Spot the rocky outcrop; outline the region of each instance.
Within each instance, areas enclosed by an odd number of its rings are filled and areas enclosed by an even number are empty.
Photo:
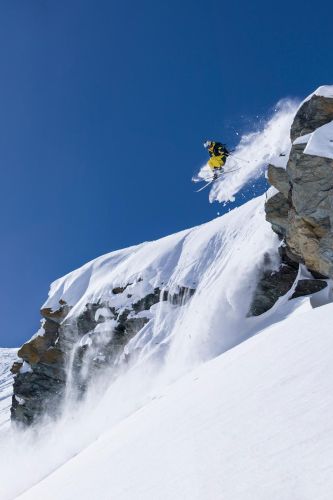
[[[277,193],[276,195],[268,199],[265,206],[266,216],[267,221],[271,223],[274,231],[278,234],[283,237],[286,235],[288,227],[288,219],[289,205],[288,201],[282,193]]]
[[[290,187],[289,180],[285,169],[280,167],[276,167],[272,165],[268,166],[267,176],[269,183],[279,191],[283,195],[285,199],[288,199]]]
[[[306,154],[306,139],[301,139],[292,146],[286,170],[269,165],[268,178],[271,183],[279,192],[266,202],[266,218],[271,224],[273,229],[284,242],[289,258],[295,262],[304,264],[311,271],[327,277],[333,277],[333,160],[325,157]],[[302,136],[313,132],[323,125],[333,120],[333,99],[328,97],[314,95],[303,103],[297,113],[291,128],[291,140],[294,141]]]
[[[318,292],[326,288],[327,286],[327,282],[323,280],[317,279],[302,279],[298,280],[297,285],[293,294],[290,299],[292,299],[313,294]]]
[[[281,239],[280,253],[281,261],[279,269],[271,269],[263,266],[248,315],[258,316],[270,309],[280,297],[288,292],[294,285],[294,292],[290,299],[315,293],[326,287],[328,283],[322,278],[333,277],[333,159],[306,153],[306,149],[308,137],[302,138],[333,120],[333,98],[315,94],[301,105],[294,119],[290,133],[292,142],[296,141],[292,146],[286,167],[286,169],[272,165],[268,166],[268,181],[278,192],[267,198],[265,205],[266,219]],[[313,277],[295,282],[298,272],[299,263],[305,265]]]
[[[157,288],[128,305],[128,299],[132,295],[125,292],[129,285],[112,289],[113,294],[122,297],[126,306],[112,306],[108,300],[89,303],[76,315],[70,314],[71,306],[60,300],[58,309],[41,309],[42,324],[38,333],[17,352],[22,361],[16,361],[12,367],[14,378],[14,386],[11,412],[12,420],[19,424],[30,425],[46,414],[57,415],[61,407],[61,402],[64,396],[69,374],[77,397],[82,397],[88,381],[103,368],[113,366],[123,353],[126,345],[150,320],[149,308],[161,301],[168,301],[172,304],[181,306],[195,293],[195,289],[180,287],[170,294],[169,290]],[[129,359],[127,354],[122,360],[127,363]]]
[[[291,128],[291,139],[293,143],[297,138],[312,132],[321,126],[331,121],[333,114],[333,99],[326,97],[314,94],[311,98],[305,101],[300,108],[297,113]]]

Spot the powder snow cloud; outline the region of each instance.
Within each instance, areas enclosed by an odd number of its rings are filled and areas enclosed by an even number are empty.
[[[298,100],[284,99],[277,103],[272,114],[263,124],[259,129],[244,134],[233,152],[233,157],[228,158],[225,168],[227,172],[229,170],[240,169],[236,171],[224,176],[213,185],[209,197],[210,202],[216,201],[223,202],[234,201],[235,196],[248,182],[257,178],[265,171],[269,162],[279,166],[284,166],[285,160],[288,156],[291,146],[290,135],[290,128],[299,104]],[[206,164],[199,173],[199,177],[206,178],[210,171],[209,167]],[[287,156],[279,156],[282,154]]]

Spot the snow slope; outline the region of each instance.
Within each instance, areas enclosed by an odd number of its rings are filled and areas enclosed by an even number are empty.
[[[329,334],[331,307],[312,310],[311,300],[281,298],[271,310],[257,318],[246,318],[259,270],[268,259],[274,265],[279,241],[264,218],[264,197],[260,197],[207,224],[98,258],[54,283],[45,307],[57,307],[61,297],[74,307],[70,314],[77,314],[88,301],[107,300],[114,306],[130,292],[132,302],[157,286],[169,289],[185,286],[197,288],[194,296],[180,307],[163,301],[150,308],[150,322],[128,343],[127,352],[137,353],[133,364],[114,380],[114,367],[90,383],[86,397],[80,404],[67,400],[62,417],[57,421],[46,421],[36,430],[21,432],[15,429],[1,434],[0,469],[1,500],[24,498],[141,499],[209,499],[326,498],[317,483],[326,480],[330,465],[325,446],[330,446],[331,431],[328,413],[319,411],[319,404],[332,404],[327,389],[331,373],[327,362],[331,346]],[[126,286],[126,294],[112,294],[113,286]],[[317,322],[324,324],[321,332],[313,331]],[[305,496],[316,487],[317,496]],[[316,417],[318,421],[318,433],[313,423]],[[316,460],[320,465],[321,471],[314,468]],[[317,385],[322,376],[326,384]]]
[[[126,354],[133,354],[131,368],[114,380],[114,367],[99,380],[91,382],[86,398],[81,405],[67,397],[62,419],[45,423],[36,433],[27,431],[23,434],[14,430],[1,439],[0,468],[1,500],[12,499],[66,463],[114,426],[144,406],[173,382],[195,367],[233,347],[269,324],[303,308],[312,308],[308,303],[283,300],[271,311],[259,318],[246,318],[259,270],[269,254],[273,264],[277,254],[278,240],[264,217],[264,197],[260,197],[204,225],[178,233],[154,242],[150,242],[103,256],[58,280],[52,285],[46,307],[57,307],[60,297],[73,306],[70,314],[76,314],[88,301],[107,300],[113,306],[120,300],[125,308],[127,293],[130,292],[132,302],[157,286],[171,289],[178,286],[196,287],[196,291],[193,297],[180,307],[165,301],[155,305],[149,311],[151,319],[126,347]],[[111,292],[114,286],[124,286],[131,282],[122,297]]]
[[[22,500],[41,498],[49,500],[91,499],[108,500],[252,500],[296,500],[331,499],[333,487],[333,394],[331,388],[333,373],[332,355],[333,347],[333,304],[293,315],[278,324],[270,327],[233,349],[198,368],[174,384],[164,389],[154,400],[99,436],[97,440],[49,476],[18,498]]]
[[[12,365],[14,360],[16,359],[17,349],[0,348],[0,429],[2,429],[9,423],[10,415],[10,411],[12,392],[13,377],[10,371]]]
[[[169,303],[161,303],[152,307],[149,313],[152,320],[127,346],[127,352],[139,352],[142,359],[154,353],[158,355],[175,338],[168,355],[172,357],[173,370],[177,364],[183,370],[186,357],[189,364],[214,356],[242,340],[249,334],[249,325],[244,321],[256,282],[258,270],[261,266],[265,255],[270,254],[272,260],[276,259],[278,240],[264,217],[264,197],[259,197],[225,215],[202,225],[158,240],[108,254],[94,260],[52,284],[48,300],[43,307],[57,308],[61,298],[73,307],[68,317],[75,315],[89,302],[107,301],[112,307],[126,307],[153,291],[155,287],[171,291],[180,286],[196,289],[196,293],[185,308],[175,308]],[[113,288],[127,285],[126,293],[114,295]]]

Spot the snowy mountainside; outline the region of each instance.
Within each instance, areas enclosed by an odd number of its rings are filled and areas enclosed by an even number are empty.
[[[21,369],[15,378],[14,391],[13,416],[15,420],[29,424],[45,412],[45,404],[53,414],[66,390],[66,381],[71,380],[80,389],[85,387],[94,372],[103,366],[119,367],[153,358],[163,363],[172,356],[172,366],[179,371],[218,354],[238,343],[256,330],[257,325],[245,320],[256,284],[258,275],[265,259],[273,263],[278,260],[278,240],[264,219],[264,196],[205,224],[158,240],[108,254],[98,258],[53,283],[48,298],[41,311],[44,318],[40,329],[33,338],[20,349],[18,355],[24,360],[25,371]]]
[[[91,498],[203,500],[302,499],[329,499],[332,493],[333,439],[331,381],[333,257],[332,253],[331,208],[332,161],[328,153],[329,125],[333,118],[333,101],[330,87],[322,87],[300,105],[286,100],[261,131],[244,138],[235,152],[253,156],[245,167],[215,184],[209,200],[228,201],[246,183],[268,166],[268,179],[274,187],[267,196],[260,197],[206,224],[151,242],[101,256],[53,283],[42,311],[41,327],[33,337],[21,347],[15,369],[12,420],[20,425],[1,437],[0,480],[3,500],[18,498]]]
[[[17,356],[17,349],[0,348],[0,430],[9,422],[10,416],[10,411],[11,401],[13,390],[13,376],[10,371],[12,365]]]
[[[211,454],[191,434],[201,435],[210,442],[214,439],[213,428],[221,435],[222,431],[217,429],[224,409],[226,436],[237,435],[243,423],[234,429],[227,426],[236,416],[239,403],[230,393],[232,384],[252,380],[246,364],[236,356],[234,375],[230,378],[229,368],[219,368],[206,378],[196,398],[187,405],[189,394],[197,390],[196,381],[176,392],[177,404],[164,397],[183,375],[259,332],[257,338],[265,336],[265,329],[275,323],[312,311],[312,300],[302,297],[291,300],[296,284],[284,295],[280,297],[272,309],[258,317],[246,317],[263,265],[278,266],[278,239],[264,218],[264,197],[260,197],[205,225],[150,243],[104,256],[59,280],[52,286],[46,307],[55,306],[65,299],[73,305],[57,331],[59,341],[43,355],[31,350],[31,369],[18,374],[15,378],[15,398],[19,390],[27,390],[26,394],[19,393],[19,410],[35,402],[35,386],[46,402],[50,393],[41,392],[46,379],[49,385],[53,381],[47,374],[53,358],[48,354],[62,343],[74,353],[84,345],[84,355],[92,351],[93,362],[82,367],[85,371],[86,395],[78,399],[73,389],[77,375],[73,367],[73,355],[68,358],[72,362],[66,365],[66,382],[61,415],[39,422],[37,437],[34,428],[11,434],[1,442],[5,451],[0,458],[1,481],[4,500],[11,499],[42,481],[32,495],[42,495],[43,479],[49,477],[45,484],[72,463],[82,459],[99,444],[103,447],[92,460],[99,466],[88,466],[95,473],[85,474],[87,482],[80,478],[84,472],[70,471],[76,486],[62,476],[59,486],[63,499],[82,494],[74,489],[82,483],[90,494],[97,480],[104,492],[99,498],[156,498],[157,487],[165,486],[165,498],[196,498],[192,485],[196,484],[195,476],[201,475],[201,492],[206,488],[216,472],[209,462],[216,460],[224,467],[228,467],[221,454],[235,461],[224,441],[211,448]],[[118,367],[113,362],[94,378],[92,368],[96,354],[101,355],[106,349],[105,336],[113,335],[114,323],[106,316],[123,295],[127,310],[130,305],[129,298],[137,303],[140,287],[144,287],[144,295],[159,284],[155,277],[164,262],[169,263],[169,275],[159,275],[166,289],[195,286],[195,292],[180,302],[161,300],[132,315],[146,315],[148,322],[126,342]],[[151,458],[143,453],[142,436],[155,458],[156,424],[161,436],[156,442],[165,451],[168,438],[171,444],[166,452],[161,453],[162,464],[152,467],[149,475],[156,486],[147,486],[147,472],[142,475],[140,464],[151,463]],[[69,326],[86,311],[85,302],[103,298],[93,311],[94,321],[84,316],[92,330],[77,339],[76,343],[69,343],[69,336],[79,333]],[[240,409],[241,420],[255,417],[255,411],[261,413],[267,394],[278,384],[275,370],[260,400],[260,395],[248,416],[244,413],[247,408]],[[172,455],[177,455],[179,447],[182,451],[173,491],[159,479],[161,474],[172,474]],[[149,408],[155,408],[144,429],[135,417],[146,414]],[[116,471],[121,483],[105,474],[104,463]],[[232,349],[220,357],[221,363],[229,367]],[[251,367],[263,356],[259,342]],[[174,413],[175,405],[189,420],[182,420]],[[41,342],[49,335],[49,324],[45,333],[34,338]],[[252,391],[252,385],[245,385],[241,398]],[[109,442],[108,433],[119,435],[119,441]],[[94,338],[103,338],[96,351],[93,347]],[[62,377],[60,364],[55,364],[52,369]],[[132,482],[124,478],[130,464]],[[208,460],[190,459],[192,452],[194,457],[206,456]],[[105,321],[95,324],[95,319],[104,316]],[[133,421],[135,426],[127,429],[126,424]],[[263,460],[268,456],[267,446],[264,451]],[[268,443],[272,439],[270,430],[267,435]],[[101,478],[94,478],[100,468]],[[124,289],[129,279],[133,283]],[[256,447],[253,440],[247,446]],[[118,262],[119,274],[114,271]],[[169,434],[173,429],[178,437]],[[271,352],[278,352],[273,344]],[[240,453],[246,452],[239,444]],[[197,423],[190,420],[193,414]]]
[[[42,498],[66,500],[72,498],[108,500],[113,497],[119,500],[194,500],[258,500],[331,499],[333,484],[333,427],[332,423],[333,401],[331,386],[333,371],[331,356],[333,348],[333,306],[330,304],[314,310],[305,306],[306,312],[293,314],[283,321],[268,328],[230,351],[201,366],[174,384],[162,390],[151,402],[103,433],[87,448],[18,498],[24,500]]]

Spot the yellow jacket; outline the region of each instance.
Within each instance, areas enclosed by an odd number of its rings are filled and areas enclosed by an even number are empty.
[[[219,168],[223,167],[229,154],[228,150],[225,147],[222,143],[216,142],[212,142],[208,148],[208,153],[209,151],[210,158],[208,162],[209,166],[213,169],[215,168]]]

